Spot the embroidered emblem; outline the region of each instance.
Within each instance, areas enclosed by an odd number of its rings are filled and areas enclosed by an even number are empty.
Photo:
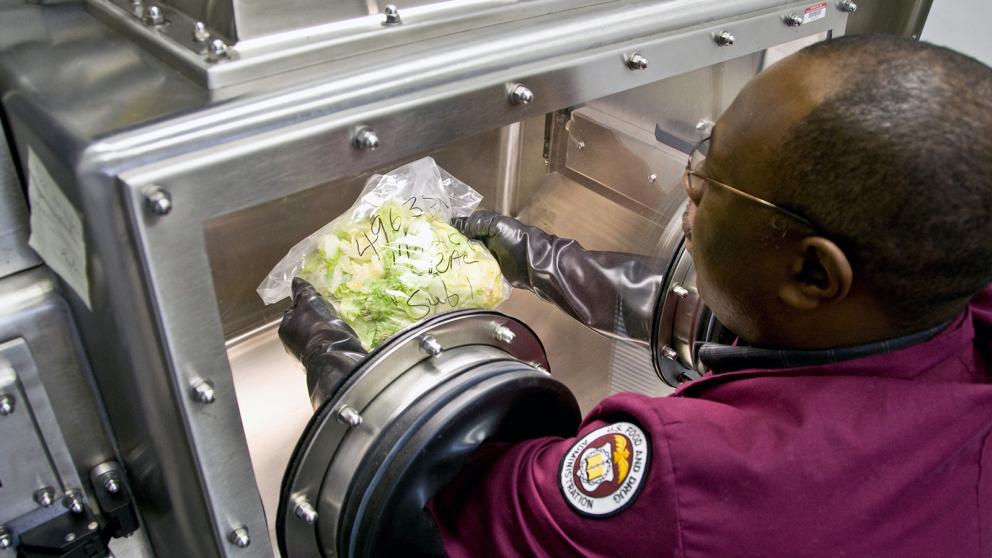
[[[632,503],[642,487],[649,465],[649,442],[643,431],[636,425],[626,422],[619,422],[595,430],[574,443],[566,453],[560,466],[559,479],[562,494],[571,507],[581,514],[592,517],[607,517],[620,512]]]

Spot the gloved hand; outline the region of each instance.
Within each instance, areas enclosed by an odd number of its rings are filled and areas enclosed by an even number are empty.
[[[295,277],[292,284],[293,298],[292,306],[286,310],[279,328],[279,336],[289,354],[300,361],[306,369],[308,387],[312,403],[315,409],[323,402],[333,397],[367,354],[353,329],[337,316],[331,305],[308,282]]]
[[[618,335],[649,343],[655,309],[659,297],[666,263],[656,258],[616,252],[587,251],[575,240],[561,238],[489,210],[479,210],[467,217],[456,218],[452,222],[454,227],[470,238],[482,241],[496,258],[505,277],[515,287],[529,289],[542,298],[550,301],[585,325],[612,335]]]

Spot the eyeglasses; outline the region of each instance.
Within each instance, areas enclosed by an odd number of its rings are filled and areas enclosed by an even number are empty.
[[[768,201],[698,173],[697,170],[705,160],[711,136],[703,139],[693,147],[682,179],[683,185],[689,195],[694,198],[701,196],[707,183],[716,185],[734,194],[785,215],[796,221],[805,225],[814,230],[818,229],[811,221],[793,212],[783,208]]]

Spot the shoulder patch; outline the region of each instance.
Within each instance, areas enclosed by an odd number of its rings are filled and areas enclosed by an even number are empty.
[[[600,518],[615,515],[631,505],[642,488],[649,469],[650,452],[648,438],[637,425],[627,422],[619,422],[594,430],[575,442],[565,454],[560,465],[559,484],[564,498],[573,509],[581,515]]]

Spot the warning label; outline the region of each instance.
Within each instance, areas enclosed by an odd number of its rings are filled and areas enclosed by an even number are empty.
[[[828,2],[821,2],[805,9],[802,23],[807,24],[826,17],[828,6]]]

